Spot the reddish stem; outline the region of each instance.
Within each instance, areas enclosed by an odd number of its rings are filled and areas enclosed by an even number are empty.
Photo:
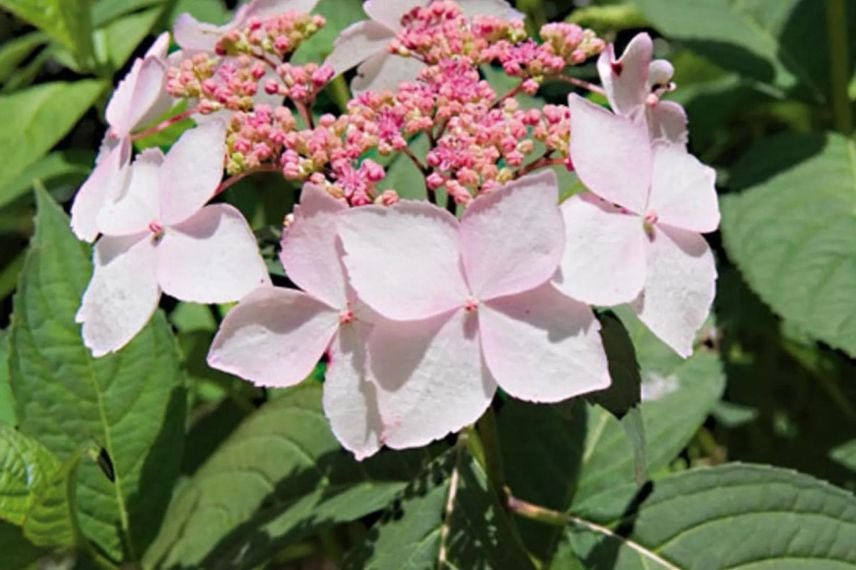
[[[243,179],[253,174],[264,172],[279,172],[280,170],[275,165],[266,165],[251,169],[230,177],[225,180],[219,185],[214,194],[216,196],[222,193]]]
[[[168,128],[177,123],[189,118],[199,110],[194,107],[166,120],[143,131],[136,133],[131,136],[131,141],[136,141],[156,134]]]
[[[605,90],[601,87],[592,83],[573,77],[563,75],[555,76],[555,79],[568,83],[575,86],[580,87],[601,95],[606,95]]]

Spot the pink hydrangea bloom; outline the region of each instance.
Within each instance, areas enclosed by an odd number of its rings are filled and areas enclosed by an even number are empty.
[[[675,69],[667,60],[653,60],[653,43],[648,33],[640,33],[633,38],[620,58],[616,59],[614,45],[610,43],[598,59],[597,66],[607,97],[614,112],[622,116],[631,117],[645,115],[648,122],[652,138],[659,138],[680,144],[687,144],[687,117],[683,108],[677,102],[660,100],[663,94],[675,88],[671,81]]]
[[[208,361],[212,367],[232,373],[261,386],[287,387],[296,384],[308,376],[322,355],[329,350],[330,357],[324,391],[325,411],[339,440],[360,459],[374,453],[380,448],[380,423],[374,384],[369,378],[365,339],[371,327],[371,313],[356,300],[347,283],[336,232],[336,217],[349,207],[317,186],[308,183],[304,188],[301,202],[283,236],[281,260],[289,278],[303,289],[266,288],[257,290],[245,298],[225,318],[210,350]]]
[[[332,66],[337,75],[359,65],[358,74],[350,86],[356,94],[368,90],[393,90],[403,82],[414,81],[425,66],[423,62],[411,57],[397,57],[390,53],[390,44],[403,29],[402,18],[414,9],[430,5],[433,0],[366,0],[363,7],[369,19],[351,25],[341,33],[325,63]],[[511,19],[522,19],[522,15],[514,10],[503,0],[460,0],[460,9],[465,16],[490,15]]]
[[[338,224],[345,253],[344,262],[353,287],[360,299],[384,318],[377,321],[368,340],[369,364],[376,384],[379,413],[384,425],[380,440],[393,449],[420,446],[476,421],[488,406],[498,385],[512,396],[530,401],[555,402],[610,385],[598,324],[588,307],[561,294],[548,282],[557,269],[564,245],[564,228],[557,202],[558,193],[555,175],[548,171],[524,178],[474,199],[460,222],[447,211],[425,202],[402,201],[389,208],[374,206],[353,209],[341,215]]]
[[[236,301],[257,287],[270,283],[264,262],[259,255],[255,238],[241,214],[231,206],[223,204],[204,206],[216,191],[222,176],[225,128],[221,123],[213,122],[185,133],[165,157],[157,148],[144,151],[131,166],[124,188],[102,208],[97,218],[98,229],[103,234],[95,246],[93,257],[95,269],[76,318],[81,323],[84,342],[96,357],[121,349],[143,328],[156,308],[162,291],[180,300],[203,303]]]
[[[121,187],[124,182],[131,157],[131,133],[139,127],[152,121],[164,113],[173,102],[164,89],[166,73],[166,56],[169,45],[169,33],[160,35],[144,56],[136,60],[128,74],[118,85],[106,108],[106,117],[109,127],[93,171],[78,191],[71,210],[71,223],[73,231],[80,239],[91,242],[97,237],[96,218],[104,201]]]
[[[218,42],[221,37],[232,31],[242,28],[252,19],[263,20],[281,15],[286,12],[310,13],[319,0],[253,0],[239,8],[230,22],[222,26],[218,26],[204,22],[200,22],[187,13],[182,14],[176,19],[173,30],[176,43],[184,50],[214,53]]]
[[[597,305],[615,305],[631,301],[641,320],[659,337],[683,357],[691,355],[694,336],[706,318],[715,293],[716,270],[712,253],[700,233],[715,231],[719,222],[719,212],[714,185],[715,173],[677,145],[650,140],[645,120],[616,115],[573,94],[570,99],[571,118],[571,155],[579,178],[598,198],[590,194],[575,196],[561,206],[568,231],[560,287],[574,298]]]

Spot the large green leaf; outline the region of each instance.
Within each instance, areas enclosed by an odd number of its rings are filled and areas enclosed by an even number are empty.
[[[254,568],[290,542],[325,525],[357,519],[370,512],[382,509],[418,471],[427,456],[425,451],[409,453],[383,453],[375,458],[359,463],[343,450],[335,439],[321,410],[321,385],[308,382],[284,392],[248,418],[197,471],[172,502],[160,533],[144,560],[147,566],[161,568]]]
[[[97,48],[101,52],[99,59],[109,61],[112,69],[121,69],[135,50],[152,29],[163,10],[159,7],[126,16],[111,22],[96,32],[95,37]]]
[[[7,426],[0,426],[0,519],[22,527],[27,516],[39,493],[49,485],[54,474],[60,468],[60,462],[51,452],[38,442],[22,434]]]
[[[722,200],[723,218],[722,230],[727,251],[749,284],[775,312],[794,323],[816,338],[856,356],[856,304],[852,303],[856,286],[856,144],[838,135],[787,135],[761,142],[735,166],[730,182],[733,187],[746,190],[738,195],[728,195]]]
[[[481,569],[498,568],[525,570],[534,567],[515,535],[512,526],[480,466],[459,442],[459,448],[446,453],[428,466],[401,494],[371,531],[364,545],[349,558],[344,567],[356,570],[427,570],[437,568]]]
[[[6,8],[21,18],[31,23],[57,41],[77,57],[78,62],[88,65],[92,63],[92,29],[90,15],[91,0],[0,0],[0,7]]]
[[[671,39],[681,40],[695,51],[724,68],[736,71],[749,78],[784,89],[793,89],[800,83],[809,97],[818,102],[825,102],[828,82],[828,65],[826,61],[824,3],[812,0],[684,0],[676,10],[674,0],[637,0],[638,5],[658,30]],[[824,46],[824,49],[806,49],[807,45]]]
[[[663,568],[667,569],[842,570],[856,566],[856,498],[852,494],[811,477],[787,470],[764,466],[730,464],[718,467],[692,470],[657,481],[653,487],[638,491],[632,487],[617,488],[594,497],[576,508],[566,536],[568,543],[581,559],[585,568],[618,570]]]
[[[28,167],[37,161],[65,136],[101,94],[106,86],[105,82],[94,80],[83,80],[72,83],[60,82],[42,84],[7,96],[0,96],[0,116],[16,119],[6,121],[0,133],[0,190],[16,179]]]
[[[86,247],[71,235],[67,217],[45,192],[38,191],[36,229],[15,300],[10,339],[10,372],[22,432],[37,438],[62,459],[69,458],[84,445],[101,445],[112,462],[114,477],[112,481],[93,463],[87,462],[79,468],[78,504],[82,531],[115,559],[133,559],[148,543],[159,525],[179,468],[185,419],[186,398],[176,345],[164,317],[160,312],[127,348],[113,355],[95,360],[83,344],[74,317],[91,273]]]
[[[92,170],[95,157],[95,152],[79,149],[71,149],[52,152],[29,166],[13,180],[4,186],[0,187],[0,207],[5,206],[31,191],[35,181],[38,180],[52,190],[61,185],[72,185],[76,186],[85,179]]]
[[[0,331],[0,425],[9,425],[13,426],[17,423],[15,411],[14,400],[9,380],[8,351],[8,336],[6,331]]]

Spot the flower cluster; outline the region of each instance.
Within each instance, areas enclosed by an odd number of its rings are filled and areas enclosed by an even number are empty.
[[[674,89],[670,64],[654,60],[651,37],[640,33],[620,57],[591,32],[570,24],[548,24],[541,29],[542,44],[526,37],[520,15],[501,0],[365,2],[368,19],[344,30],[327,61],[296,65],[288,60],[297,46],[324,24],[310,0],[254,0],[239,10],[232,22],[220,28],[182,16],[173,33],[182,50],[167,56],[168,37],[161,37],[118,87],[106,111],[110,128],[94,171],[77,195],[71,223],[79,238],[94,242],[95,271],[78,314],[85,342],[96,356],[119,350],[145,326],[163,292],[179,300],[202,303],[240,302],[225,318],[209,352],[209,364],[261,386],[285,387],[300,383],[327,354],[324,407],[337,438],[360,459],[386,446],[398,449],[423,445],[478,420],[499,388],[514,398],[552,403],[607,387],[611,379],[592,306],[630,305],[645,325],[680,355],[688,356],[713,299],[716,272],[712,254],[701,234],[715,230],[719,221],[713,171],[688,154],[686,113],[663,95]],[[302,186],[300,203],[284,224],[280,260],[295,289],[273,286],[248,223],[233,206],[209,202],[240,178],[259,171],[281,172],[284,180]],[[567,104],[524,110],[516,96],[536,93],[548,78],[564,79],[565,68],[599,54],[598,71],[611,111],[572,93]],[[176,120],[145,128],[171,104],[173,97],[185,99],[198,126],[185,132],[166,154],[149,149],[132,158],[131,141],[162,129]],[[424,178],[428,201],[401,200],[395,189],[383,189],[389,160],[410,160]],[[312,114],[318,95],[336,75],[354,68],[353,97],[341,114]],[[562,202],[555,168],[573,169],[587,190]],[[499,93],[480,71],[490,64],[517,81],[509,92]],[[428,151],[415,151],[415,139],[427,142]]]

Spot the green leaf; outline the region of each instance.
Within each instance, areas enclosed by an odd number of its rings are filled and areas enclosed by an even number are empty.
[[[730,464],[718,467],[692,470],[657,481],[653,487],[640,492],[631,487],[614,489],[595,497],[574,509],[573,524],[567,528],[566,538],[587,569],[606,568],[618,570],[643,568],[688,569],[762,569],[842,570],[856,566],[856,552],[852,538],[856,533],[856,496],[808,476],[774,467]]]
[[[677,11],[672,0],[638,0],[638,5],[657,29],[671,39],[680,40],[693,50],[726,69],[732,70],[757,81],[787,90],[795,88],[799,82],[813,101],[820,103],[825,102],[828,82],[828,65],[826,61],[826,49],[806,49],[807,45],[825,46],[824,2],[796,0],[755,0],[751,2],[739,2],[731,0],[687,0]]]
[[[50,188],[65,184],[76,185],[83,181],[92,170],[96,154],[90,150],[74,149],[52,152],[29,166],[13,180],[0,188],[0,208],[30,192],[35,180],[39,180]]]
[[[410,453],[384,453],[360,464],[340,448],[321,409],[321,385],[308,382],[283,392],[245,420],[182,488],[171,504],[159,536],[144,558],[145,567],[169,568],[255,568],[292,541],[330,524],[358,519],[368,513],[382,509],[419,470],[420,464],[429,457],[424,450]]]
[[[31,565],[48,552],[33,545],[23,536],[22,528],[0,520],[0,568],[17,569],[31,568]]]
[[[10,372],[22,432],[37,438],[60,458],[68,458],[86,444],[103,446],[115,469],[115,481],[109,480],[97,465],[87,462],[80,467],[77,495],[81,528],[86,535],[115,560],[133,560],[149,542],[159,525],[179,469],[185,421],[186,398],[176,345],[164,317],[160,312],[132,343],[116,354],[95,360],[84,346],[74,317],[91,272],[87,247],[77,241],[71,233],[67,217],[45,192],[37,191],[36,230],[15,299],[10,338]]]
[[[91,0],[0,0],[0,7],[6,8],[22,19],[29,22],[41,30],[75,55],[78,62],[85,65],[90,65],[93,52],[91,39],[92,31],[90,16]]]
[[[433,462],[404,490],[371,531],[364,545],[346,561],[345,569],[376,570],[416,570],[440,568],[504,568],[524,570],[534,567],[514,534],[513,528],[480,466],[459,441],[457,449],[448,452]]]
[[[33,52],[47,41],[47,37],[42,32],[30,32],[5,42],[0,50],[0,83],[5,82],[16,70],[19,64],[23,62]]]
[[[226,8],[222,0],[177,0],[171,15],[170,22],[174,22],[175,18],[182,13],[189,13],[200,21],[207,22],[218,25],[224,24],[229,18],[229,12]]]
[[[100,28],[121,17],[143,9],[164,4],[164,0],[97,0],[92,8],[92,20],[94,28]],[[204,0],[190,0],[191,2],[202,4]]]
[[[102,61],[109,61],[111,68],[117,70],[121,69],[142,41],[146,38],[161,14],[162,8],[155,8],[114,20],[95,33],[96,45]]]
[[[601,335],[608,361],[609,371],[612,382],[609,388],[590,394],[590,399],[608,410],[620,420],[631,408],[639,403],[641,399],[641,379],[639,367],[631,338],[618,317],[611,313],[604,313],[597,316],[601,325]]]
[[[9,378],[8,339],[7,331],[0,331],[0,425],[5,425],[14,426],[17,422],[13,395],[11,389]]]
[[[832,449],[830,453],[830,457],[837,462],[845,466],[854,471],[856,471],[856,439],[853,439]]]
[[[0,96],[0,117],[16,117],[15,121],[8,121],[0,133],[0,187],[6,193],[5,187],[14,181],[31,165],[35,163],[66,135],[103,92],[106,84],[96,80],[84,80],[73,83],[59,82],[42,84],[11,95]]]
[[[386,176],[378,185],[379,190],[393,189],[397,191],[400,197],[405,199],[422,200],[427,200],[427,193],[424,175],[409,157],[398,153],[387,168]],[[424,162],[429,149],[429,143],[426,136],[419,136],[408,145],[414,155]]]
[[[360,2],[344,2],[340,0],[320,0],[312,13],[322,15],[327,21],[327,25],[311,38],[300,46],[292,57],[292,62],[296,64],[304,64],[312,62],[320,64],[332,50],[333,43],[341,31],[353,23],[367,18]]]
[[[60,462],[51,452],[38,442],[16,431],[8,426],[0,426],[0,519],[22,527],[38,493],[50,485],[53,475],[60,467]]]
[[[722,199],[723,220],[722,228],[726,249],[749,284],[772,309],[816,338],[856,357],[856,306],[853,302],[853,293],[856,289],[856,144],[838,135],[786,135],[761,142],[735,166],[730,181],[734,188],[746,190],[737,195],[728,195]]]
[[[78,528],[76,494],[77,479],[76,474],[82,455],[80,451],[73,455],[52,473],[44,486],[35,493],[23,527],[24,536],[36,546],[56,548],[71,547],[78,543],[80,532]]]

